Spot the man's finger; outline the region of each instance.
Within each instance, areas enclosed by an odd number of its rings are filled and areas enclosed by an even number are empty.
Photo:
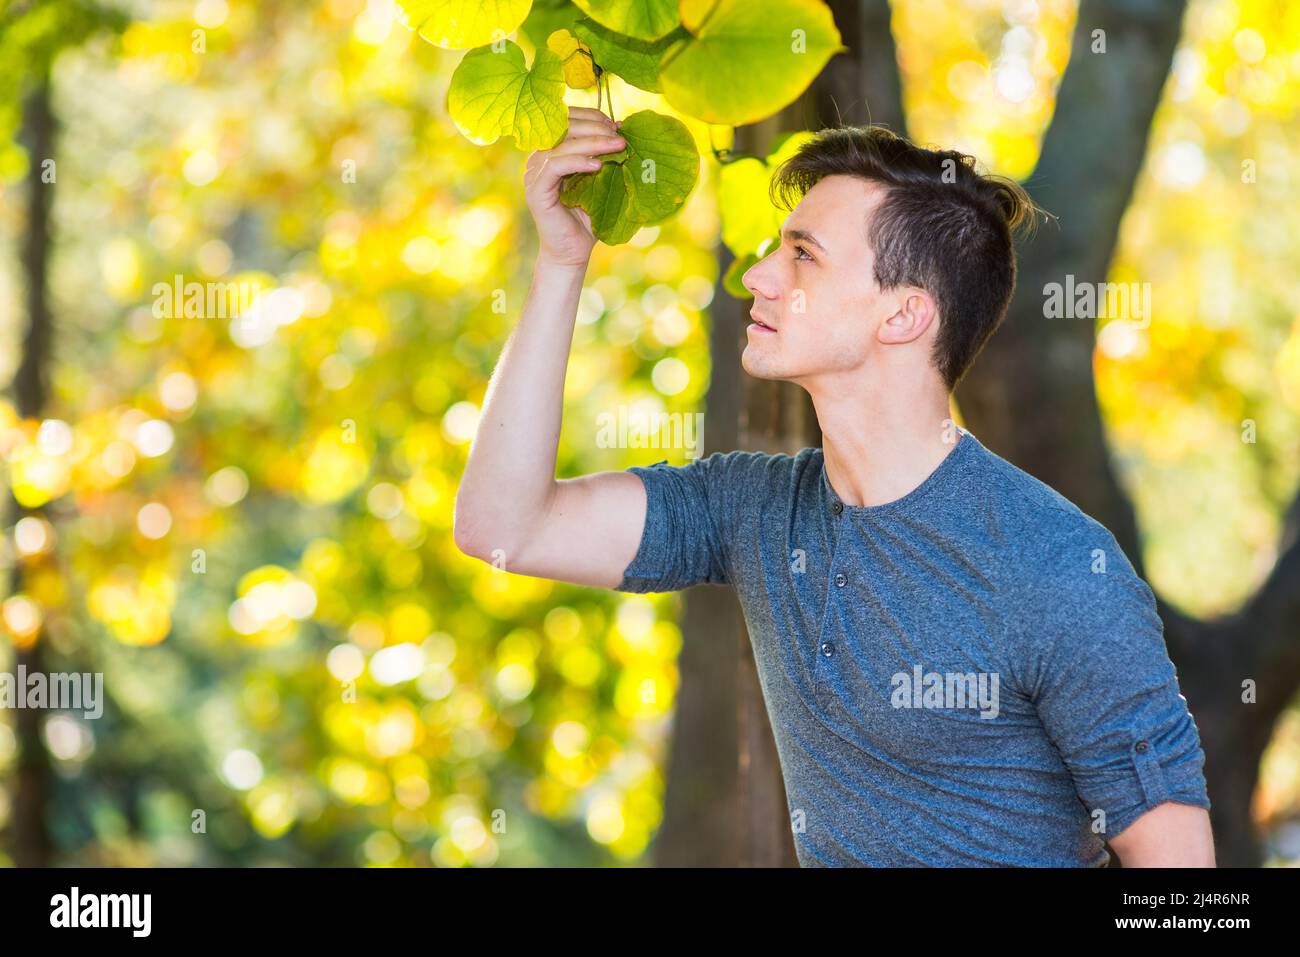
[[[609,135],[611,131],[611,124],[604,122],[585,120],[570,120],[566,138],[580,136],[600,136]]]
[[[570,106],[568,110],[570,118],[575,119],[592,120],[601,122],[607,125],[612,125],[612,122],[606,114],[599,110],[591,108],[574,106]]]
[[[601,135],[599,136],[579,137],[572,140],[565,140],[562,144],[551,151],[551,156],[558,156],[574,154],[591,155],[620,151],[626,144],[622,142],[618,142],[612,137]]]
[[[585,155],[577,154],[558,155],[552,154],[546,161],[539,174],[537,185],[545,192],[549,192],[566,175],[579,172],[592,172],[600,168],[601,162]]]

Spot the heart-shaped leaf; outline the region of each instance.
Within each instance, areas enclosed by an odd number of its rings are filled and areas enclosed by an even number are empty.
[[[596,238],[610,245],[626,242],[640,227],[660,222],[672,215],[686,202],[698,179],[699,157],[692,134],[679,119],[646,110],[627,116],[619,130],[628,145],[618,153],[604,154],[601,170],[567,176],[561,189],[561,202],[587,210]]]
[[[680,24],[677,0],[572,0],[575,4],[592,19],[615,32],[643,40],[658,40]]]
[[[525,21],[533,0],[396,0],[401,11],[399,22],[413,30],[421,37],[437,46],[450,49],[465,49],[481,46],[515,31]]]
[[[846,51],[829,8],[820,0],[681,0],[681,20],[692,36],[673,44],[660,62],[659,80],[664,97],[679,111],[712,123],[737,126],[757,122],[794,101],[813,81],[833,54]]]
[[[514,135],[517,147],[523,150],[551,149],[562,140],[568,128],[568,113],[564,98],[565,85],[561,58],[551,49],[538,49],[531,71],[526,65],[523,50],[511,41],[505,40],[499,53],[490,45],[479,47],[467,53],[452,75],[448,93],[447,108],[451,118],[463,135],[479,144],[492,144],[502,135]]]

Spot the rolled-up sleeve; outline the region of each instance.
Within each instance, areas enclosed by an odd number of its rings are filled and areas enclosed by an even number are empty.
[[[1211,808],[1203,770],[1205,758],[1196,724],[1178,684],[1175,668],[1168,654],[1153,592],[1133,569],[1112,537],[1074,538],[1069,553],[1060,558],[1054,598],[1045,601],[1040,635],[1042,656],[1037,665],[1036,707],[1041,721],[1073,779],[1077,793],[1091,816],[1104,810],[1104,839],[1115,837],[1147,811],[1167,801]],[[1104,553],[1107,570],[1098,572],[1097,549]]]
[[[738,450],[713,454],[681,466],[669,466],[665,460],[649,466],[632,466],[625,470],[640,476],[647,494],[647,512],[639,548],[615,590],[635,593],[675,591],[700,583],[731,584],[730,548],[738,510],[742,507],[748,486],[748,468],[766,455]]]

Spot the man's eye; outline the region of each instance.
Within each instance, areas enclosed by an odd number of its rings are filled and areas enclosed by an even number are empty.
[[[806,259],[811,260],[812,258],[806,251],[803,246],[797,245],[794,247],[797,252],[804,254],[803,255]],[[796,260],[799,258],[797,255]]]

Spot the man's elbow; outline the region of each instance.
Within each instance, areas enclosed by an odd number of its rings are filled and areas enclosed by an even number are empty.
[[[541,495],[536,501],[532,495],[493,492],[481,493],[476,489],[467,491],[463,483],[454,500],[452,533],[455,545],[464,554],[503,568],[508,557],[513,565],[519,562],[523,546],[529,539],[530,530],[535,529],[550,507],[550,498]]]
[[[475,531],[472,523],[470,522],[453,518],[453,539],[456,546],[466,556],[486,561],[491,560],[487,557],[491,549],[484,540],[482,535]]]
[[[456,546],[463,554],[486,562],[500,565],[507,555],[517,555],[517,540],[514,534],[505,530],[500,524],[481,521],[475,513],[457,508],[453,513],[453,540]]]
[[[475,548],[471,541],[464,521],[458,516],[453,516],[453,540],[458,550],[469,557],[478,557],[475,553]]]
[[[1150,809],[1108,842],[1119,857],[1123,867],[1216,867],[1213,838],[1208,811],[1203,808],[1170,800]]]
[[[465,555],[475,558],[482,558],[481,535],[479,524],[474,518],[470,510],[462,505],[461,499],[458,494],[453,510],[453,521],[452,532],[454,544]]]

